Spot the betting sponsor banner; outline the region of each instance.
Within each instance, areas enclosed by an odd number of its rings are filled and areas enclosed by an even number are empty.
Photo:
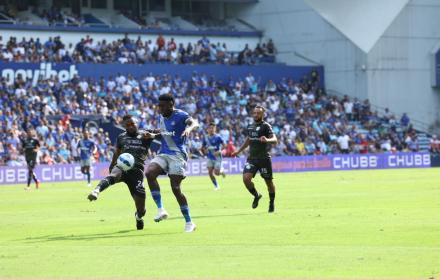
[[[277,82],[284,77],[289,77],[297,80],[308,74],[313,70],[318,71],[320,78],[320,86],[324,88],[324,68],[321,66],[292,66],[277,64],[251,65],[227,65],[209,64],[203,65],[181,64],[121,64],[117,63],[103,64],[96,64],[82,63],[78,64],[64,63],[52,63],[48,62],[38,63],[4,63],[0,61],[0,77],[4,78],[8,84],[12,84],[19,77],[26,81],[31,81],[33,86],[37,85],[39,80],[57,76],[61,82],[66,82],[77,76],[94,78],[97,80],[102,77],[107,78],[110,76],[116,77],[120,72],[126,75],[130,74],[136,78],[143,77],[150,72],[156,75],[162,75],[166,74],[172,76],[178,75],[184,79],[191,79],[194,72],[209,76],[213,76],[218,80],[227,81],[231,76],[244,77],[251,73],[263,83],[269,80]]]
[[[293,172],[347,170],[374,169],[415,168],[426,168],[431,167],[431,157],[429,153],[395,153],[391,154],[360,154],[338,155],[316,156],[284,156],[272,158],[273,172]],[[79,164],[61,164],[57,165],[39,165],[35,168],[35,172],[38,178],[43,182],[80,181],[85,181],[85,176],[80,172],[81,168]],[[27,180],[27,169],[24,165],[23,167],[0,167],[0,184],[25,184]],[[224,158],[222,164],[225,173],[230,174],[237,174],[242,172],[246,162],[246,158]],[[187,176],[207,175],[207,160],[202,159],[200,160],[190,160],[188,163]],[[92,164],[91,173],[92,179],[100,179],[105,177],[108,173],[108,163]]]

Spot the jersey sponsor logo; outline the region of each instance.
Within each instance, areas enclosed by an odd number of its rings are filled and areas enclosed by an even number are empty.
[[[165,136],[175,136],[175,131],[170,131],[172,132],[168,131],[161,131],[161,134]]]
[[[256,127],[256,131],[259,131],[261,127]]]

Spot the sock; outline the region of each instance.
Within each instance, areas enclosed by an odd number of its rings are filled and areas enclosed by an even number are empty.
[[[35,183],[39,182],[38,181],[36,174],[33,172],[32,173],[32,177]]]
[[[184,205],[180,207],[182,214],[184,217],[186,222],[191,222],[191,218],[189,213],[189,209],[188,205]]]
[[[90,176],[91,178],[90,172],[85,173],[87,174],[87,180],[89,184],[90,182]]]
[[[163,208],[162,205],[161,195],[160,190],[152,190],[151,193],[153,199],[157,206],[158,209]]]
[[[218,186],[216,179],[214,179],[216,178],[212,179],[212,183],[213,183],[215,187],[219,187]]]
[[[137,211],[135,215],[136,220],[140,221],[140,219],[141,221],[146,212],[146,209],[144,209],[143,212],[141,212]]]
[[[256,189],[255,188],[255,187],[250,188],[252,189],[247,188],[250,193],[255,197],[259,196],[258,195],[258,193]]]
[[[271,193],[269,193],[270,203],[274,203],[275,197],[275,192]]]
[[[109,176],[100,181],[96,188],[98,188],[100,192],[104,191],[106,189],[110,186],[114,184],[114,178],[110,176]]]
[[[27,183],[27,187],[29,187],[32,179],[30,174],[29,173]]]

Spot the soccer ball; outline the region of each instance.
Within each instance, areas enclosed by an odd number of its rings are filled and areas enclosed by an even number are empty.
[[[132,169],[135,163],[135,159],[134,159],[133,155],[132,155],[128,153],[123,153],[118,157],[117,161],[117,165],[121,170],[126,171]]]

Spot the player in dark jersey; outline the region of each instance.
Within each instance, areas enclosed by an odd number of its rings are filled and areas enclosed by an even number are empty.
[[[40,183],[35,174],[34,171],[37,161],[37,153],[40,146],[39,140],[35,137],[34,138],[34,133],[30,128],[27,132],[27,136],[26,138],[22,140],[22,146],[25,156],[26,161],[28,168],[28,174],[27,185],[26,189],[29,190],[31,181],[33,179],[36,185],[36,189],[39,189],[40,185]]]
[[[113,156],[109,169],[109,176],[100,181],[96,188],[88,195],[88,199],[91,201],[97,200],[99,194],[110,186],[119,182],[123,182],[127,185],[135,203],[136,209],[135,217],[137,229],[142,231],[144,224],[142,217],[146,214],[145,203],[145,189],[143,185],[144,175],[144,163],[147,158],[150,145],[156,135],[150,131],[139,131],[135,119],[130,115],[123,116],[123,125],[126,130],[117,137],[116,150]],[[117,167],[116,164],[119,155],[123,153],[129,153],[135,157],[135,164],[133,168],[126,172]]]
[[[92,154],[96,152],[96,146],[94,142],[89,139],[89,133],[86,129],[83,133],[83,139],[81,139],[78,143],[78,147],[81,161],[80,162],[81,168],[81,172],[86,175],[87,175],[88,184],[89,188],[91,186],[90,179],[91,175],[90,174],[91,159]]]
[[[274,212],[275,186],[273,183],[272,167],[271,158],[269,153],[270,149],[270,144],[277,144],[277,139],[272,130],[271,125],[264,121],[265,108],[261,106],[256,106],[253,111],[254,123],[247,127],[247,138],[243,145],[236,151],[232,153],[232,156],[236,156],[249,146],[250,148],[250,153],[243,171],[243,181],[247,189],[254,197],[252,208],[256,208],[262,196],[256,189],[252,180],[255,175],[259,171],[262,178],[264,179],[268,189],[270,200],[268,213]]]

